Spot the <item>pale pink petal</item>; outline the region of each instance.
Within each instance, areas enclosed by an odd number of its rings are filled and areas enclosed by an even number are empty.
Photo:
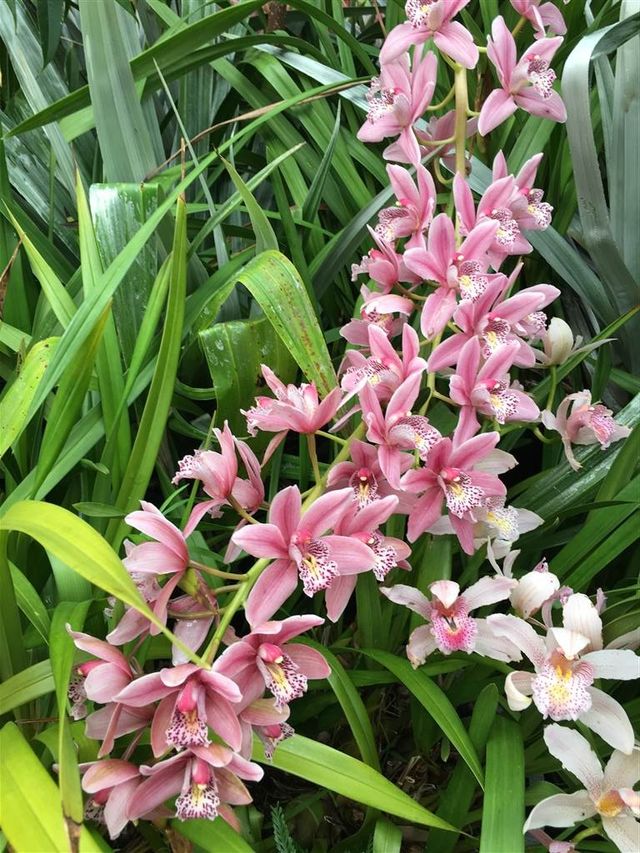
[[[640,658],[631,650],[621,650],[598,650],[582,655],[581,659],[589,663],[593,670],[595,678],[623,680],[632,680],[640,678]]]
[[[630,754],[634,746],[634,735],[633,728],[623,707],[612,697],[597,688],[591,687],[587,689],[591,696],[592,704],[590,709],[580,715],[580,721],[601,736],[605,741],[615,748],[626,754]]]
[[[501,601],[508,598],[512,589],[518,584],[516,580],[499,575],[494,576],[487,576],[482,578],[464,591],[463,596],[469,611],[474,609]]]
[[[173,551],[181,560],[187,560],[188,554],[183,533],[172,523],[152,504],[142,501],[143,510],[130,513],[125,518],[125,522],[151,538],[160,542]]]
[[[399,25],[392,29],[386,38],[380,52],[379,59],[381,65],[389,63],[396,59],[407,50],[410,46],[415,45],[424,40],[411,24],[407,22]]]
[[[292,561],[283,559],[275,561],[264,570],[251,590],[245,608],[245,615],[250,625],[255,626],[269,619],[282,605],[293,592],[298,584],[298,574],[296,565]]]
[[[286,558],[288,554],[288,544],[284,539],[280,527],[270,523],[248,525],[232,534],[232,541],[250,555],[261,558]]]
[[[325,600],[328,619],[334,623],[341,616],[349,601],[357,583],[357,575],[336,576],[325,593]]]
[[[414,542],[420,534],[429,529],[437,520],[441,516],[442,505],[444,501],[444,495],[440,488],[436,486],[427,489],[423,495],[417,501],[412,512],[409,517],[408,530],[408,538],[410,542]]]
[[[424,304],[421,316],[421,331],[426,338],[431,340],[443,331],[455,312],[457,305],[456,292],[451,289],[440,287],[428,296]]]
[[[422,625],[415,629],[410,635],[406,650],[407,657],[414,668],[424,663],[428,655],[432,653],[436,650],[437,646],[429,625]]]
[[[82,789],[88,793],[95,793],[102,790],[122,783],[138,776],[138,768],[130,762],[119,759],[107,759],[91,764],[82,779]]]
[[[561,762],[564,768],[573,774],[585,787],[590,796],[596,799],[600,796],[602,787],[603,775],[602,767],[598,758],[591,748],[587,740],[578,732],[566,726],[553,724],[546,727],[544,731],[544,739],[550,753]]]
[[[208,724],[216,734],[220,736],[228,745],[231,749],[236,750],[240,748],[242,740],[242,731],[235,711],[230,703],[219,695],[215,697],[208,693],[205,700],[206,715]]]
[[[501,82],[508,83],[516,65],[517,57],[515,41],[502,16],[493,19],[487,55],[498,71]]]
[[[495,89],[489,95],[482,105],[478,122],[478,130],[481,135],[485,136],[509,118],[517,109],[517,105],[513,97],[502,89]]]
[[[131,706],[138,707],[147,705],[170,694],[174,688],[168,687],[162,682],[161,674],[158,672],[142,676],[131,683],[113,697],[115,700]]]
[[[84,687],[87,697],[91,700],[96,702],[103,703],[113,700],[116,695],[124,688],[128,685],[132,678],[131,673],[126,673],[116,666],[109,664],[106,664],[96,667],[91,670],[86,677],[84,683]]]
[[[123,562],[129,572],[138,573],[162,574],[183,572],[186,567],[188,560],[177,556],[174,552],[161,543],[157,542],[145,542],[133,547]]]
[[[105,823],[111,839],[115,839],[121,833],[128,821],[127,811],[130,800],[135,795],[135,791],[139,783],[137,778],[117,785],[110,793],[105,806],[103,815]]]
[[[634,751],[628,755],[616,750],[614,750],[604,770],[604,781],[603,788],[606,790],[624,788],[633,788],[640,779],[640,763],[638,752]]]
[[[636,853],[640,848],[640,823],[630,815],[621,814],[616,817],[603,817],[602,822],[605,832],[621,853]]]
[[[299,668],[302,674],[311,679],[321,679],[326,678],[331,674],[331,670],[325,659],[319,651],[303,644],[289,643],[286,646],[286,653]]]
[[[274,635],[273,642],[281,645],[296,636],[313,628],[321,626],[325,622],[322,617],[311,615],[301,615],[286,618],[280,622],[278,630]],[[264,625],[258,625],[255,632],[260,632],[264,630]]]
[[[212,670],[200,670],[199,674],[199,678],[202,683],[206,685],[208,690],[216,693],[231,703],[237,703],[241,701],[242,697],[241,692],[235,683],[231,678]]]
[[[508,674],[505,680],[505,693],[508,703],[510,709],[514,711],[522,711],[531,705],[532,701],[530,697],[532,693],[532,686],[533,674],[526,672],[515,671]],[[486,620],[489,628],[491,627],[488,620]]]
[[[548,98],[544,98],[532,89],[528,89],[514,96],[515,104],[533,115],[550,119],[557,122],[565,123],[567,115],[565,106],[558,92],[552,91]]]
[[[374,553],[366,544],[355,538],[343,536],[332,535],[321,538],[323,542],[330,546],[330,559],[337,563],[339,573],[343,575],[355,574],[373,568],[376,559]]]
[[[269,521],[281,530],[284,540],[288,542],[296,529],[300,518],[301,499],[299,489],[295,486],[290,486],[280,491],[272,500],[269,516]]]
[[[479,53],[471,34],[461,23],[453,21],[442,25],[434,35],[433,39],[437,47],[445,54],[467,69],[471,69],[476,66],[479,58]]]
[[[122,652],[109,643],[95,638],[85,633],[73,631],[68,623],[66,626],[67,631],[74,641],[76,647],[100,659],[108,662],[119,668],[124,672],[130,674],[130,667]]]
[[[524,827],[525,832],[529,830],[546,826],[567,827],[580,822],[596,813],[596,808],[586,791],[579,791],[572,794],[558,794],[547,798],[534,807],[527,820]]]
[[[431,611],[431,604],[426,596],[414,587],[400,584],[397,584],[391,587],[380,587],[380,592],[393,602],[407,607],[427,619],[429,618]]]
[[[163,803],[170,798],[179,793],[182,787],[184,775],[184,758],[181,763],[177,762],[158,771],[141,783],[130,800],[126,816],[131,820],[136,820]]]
[[[305,530],[312,537],[316,537],[333,527],[338,519],[344,514],[350,511],[353,505],[353,491],[351,487],[326,493],[314,502],[301,518],[299,528]]]
[[[167,729],[171,721],[179,694],[175,693],[162,699],[158,705],[151,724],[150,738],[152,750],[155,758],[162,756],[169,748],[166,735]]]
[[[518,648],[522,650],[529,660],[537,667],[541,666],[544,662],[546,657],[546,646],[544,641],[527,622],[513,615],[493,614],[487,618],[488,624],[497,635],[505,637],[515,644]]]

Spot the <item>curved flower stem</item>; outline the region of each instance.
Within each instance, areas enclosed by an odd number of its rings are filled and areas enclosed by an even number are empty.
[[[554,401],[558,378],[557,375],[557,370],[555,365],[550,366],[550,388],[545,407],[546,409],[551,410]]]
[[[315,434],[310,433],[306,435],[309,455],[316,484],[320,483],[321,476],[318,459]]]
[[[247,574],[239,573],[226,572],[196,561],[192,560],[191,559],[190,564],[191,567],[207,574],[223,579],[241,582],[247,578]]]
[[[210,666],[214,659],[223,637],[235,614],[245,602],[254,584],[264,569],[272,562],[270,558],[260,558],[244,576],[232,575],[234,579],[242,579],[237,591],[229,603],[225,606],[223,615],[209,644],[201,656]],[[315,487],[311,490],[302,506],[302,513],[322,494],[331,467],[349,458],[351,442],[362,437],[365,431],[365,425],[361,422],[348,439],[325,473],[319,477]]]
[[[444,107],[453,99],[455,92],[455,88],[453,85],[443,100],[436,104],[427,107],[428,112],[436,111]]]
[[[581,841],[586,838],[595,835],[602,835],[602,824],[598,823],[595,827],[589,827],[577,833],[575,837],[570,841],[574,846]]]
[[[340,437],[329,432],[321,430],[316,430],[316,435],[318,435],[331,440],[332,441],[343,446],[347,443],[347,440]]]
[[[455,80],[454,84],[455,94],[455,110],[456,110],[454,139],[455,145],[455,170],[464,176],[466,169],[465,163],[466,133],[467,112],[469,108],[468,100],[467,77],[467,70],[456,63],[455,68]]]
[[[524,16],[521,16],[511,33],[514,38],[516,37],[524,26],[527,20]]]
[[[251,516],[239,503],[231,494],[228,498],[230,504],[235,511],[244,519],[248,522],[254,524],[260,523],[256,519]]]

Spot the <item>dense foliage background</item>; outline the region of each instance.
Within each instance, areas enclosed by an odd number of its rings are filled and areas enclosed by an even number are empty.
[[[121,519],[146,496],[180,524],[194,495],[170,486],[178,459],[210,440],[212,427],[227,421],[238,435],[247,429],[241,413],[260,390],[262,361],[291,382],[312,356],[301,338],[287,349],[278,331],[296,318],[292,302],[268,306],[269,249],[289,256],[310,296],[336,368],[345,349],[337,330],[353,315],[358,292],[349,267],[371,248],[366,226],[391,197],[381,154],[356,139],[382,36],[403,18],[403,4],[304,0],[218,4],[196,0],[4,0],[0,5],[1,70],[0,211],[0,370],[5,387],[0,402],[1,505],[0,510],[0,713],[5,714],[2,825],[15,850],[34,850],[33,837],[56,839],[59,795],[45,769],[58,762],[65,815],[82,813],[72,740],[82,762],[96,757],[82,722],[62,722],[72,659],[63,625],[79,619],[92,634],[102,635],[108,565],[85,527],[72,528],[47,505],[14,512],[28,499],[69,508],[119,551],[128,529]],[[555,62],[569,114],[566,127],[519,112],[486,139],[476,137],[471,183],[478,192],[488,184],[487,166],[502,149],[514,173],[533,153],[546,152],[537,178],[554,210],[553,227],[530,235],[535,252],[526,258],[521,284],[550,282],[563,288],[555,308],[585,340],[614,337],[612,344],[574,356],[557,371],[564,391],[589,388],[631,428],[640,420],[637,283],[640,276],[639,13],[635,0],[574,0],[562,9],[569,29]],[[296,731],[373,767],[419,803],[468,834],[430,831],[429,850],[517,850],[525,806],[558,789],[541,777],[558,767],[541,742],[541,717],[530,709],[513,728],[508,712],[496,718],[506,667],[478,656],[436,657],[415,674],[397,664],[414,617],[379,596],[373,577],[363,576],[344,618],[315,635],[330,651],[331,679],[315,683],[292,715]],[[562,583],[593,595],[599,587],[606,591],[605,640],[610,641],[639,624],[638,428],[626,442],[578,454],[585,467],[576,475],[567,465],[558,444],[543,444],[517,429],[500,443],[508,451],[518,445],[519,467],[508,475],[510,500],[543,516],[545,524],[519,541],[523,572],[546,556]],[[182,849],[229,850],[391,851],[423,849],[427,831],[365,781],[337,753],[276,757],[267,782],[254,788],[254,805],[239,809],[245,840],[197,823],[128,827],[113,849]],[[417,587],[449,575],[464,585],[476,580],[485,554],[466,557],[445,538],[424,536],[411,558]],[[291,436],[275,455],[268,474],[272,494],[284,479],[306,488],[313,480],[306,445]],[[476,0],[460,16],[480,44],[498,12],[512,28],[519,17],[508,2]],[[215,562],[233,523],[222,517],[197,534],[197,551]],[[485,794],[456,746],[457,725],[464,727],[485,771]],[[613,691],[637,724],[640,704],[632,685],[620,684]],[[477,106],[491,87],[483,55],[469,96]],[[80,847],[109,849],[95,829],[84,829]],[[160,635],[149,647],[146,659],[167,658],[168,641]],[[176,198],[186,191],[186,228],[175,227]],[[585,838],[580,850],[611,850],[604,841]],[[431,420],[445,430],[447,411],[435,405]],[[532,391],[542,406],[550,389],[545,379]],[[320,461],[329,462],[334,449],[320,441]],[[270,292],[287,294],[286,274]],[[433,101],[447,95],[444,76]]]

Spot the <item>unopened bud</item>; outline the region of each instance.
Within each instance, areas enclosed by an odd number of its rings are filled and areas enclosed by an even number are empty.
[[[547,569],[544,562],[545,568],[537,567],[519,579],[518,584],[511,593],[510,600],[513,607],[523,618],[527,618],[534,613],[559,589],[560,583],[558,577]]]
[[[549,365],[556,365],[563,364],[570,355],[574,344],[574,339],[572,331],[568,324],[563,320],[559,318],[552,318],[544,338],[544,352],[547,357]]]

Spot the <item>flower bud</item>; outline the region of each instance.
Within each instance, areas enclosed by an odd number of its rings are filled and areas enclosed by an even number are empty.
[[[552,318],[544,339],[544,352],[548,359],[548,365],[558,365],[564,363],[571,353],[574,343],[574,339],[572,331],[568,324],[563,320],[559,318]]]
[[[549,571],[547,563],[543,560],[530,572],[519,579],[518,584],[511,594],[510,599],[513,608],[525,619],[540,609],[544,602],[552,596],[558,589],[560,585],[559,578]]]

